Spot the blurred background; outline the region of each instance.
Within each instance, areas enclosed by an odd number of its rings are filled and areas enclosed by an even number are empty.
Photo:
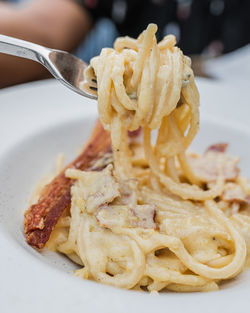
[[[111,47],[117,36],[126,35],[136,37],[151,22],[156,22],[159,28],[157,35],[159,39],[170,33],[176,36],[178,46],[183,50],[184,54],[191,56],[193,61],[193,65],[196,75],[201,76],[218,78],[227,75],[242,79],[249,80],[250,70],[250,0],[126,0],[115,0],[111,1],[93,0],[52,0],[48,1],[34,0],[0,0],[0,18],[1,20],[1,8],[5,7],[12,8],[17,16],[30,7],[36,8],[36,2],[40,3],[39,10],[43,13],[43,5],[48,7],[53,2],[62,8],[66,2],[73,2],[79,12],[84,11],[83,19],[90,19],[87,25],[79,22],[79,26],[74,44],[69,46],[57,43],[50,45],[56,48],[68,50],[87,62],[94,56],[98,54],[103,47]],[[3,87],[27,81],[48,77],[48,73],[43,72],[25,76],[13,81],[10,79],[0,84]],[[2,61],[0,56],[0,72],[16,73],[17,68],[13,57],[9,57],[9,65]],[[13,32],[7,32],[12,28],[11,17],[8,21],[8,28],[1,25],[0,21],[0,32],[21,38],[26,39],[25,31]],[[58,12],[52,8],[48,18],[57,21],[63,13]],[[36,38],[36,33],[27,35],[27,39],[44,44],[39,38],[39,31]],[[74,31],[69,34],[65,31],[65,37],[70,36],[74,39]],[[81,24],[83,36],[79,35]],[[21,65],[19,73],[25,69]],[[68,18],[72,14],[69,8]],[[29,71],[29,61],[26,69]],[[52,23],[53,29],[57,26]],[[48,44],[54,42],[50,40]],[[20,60],[16,62],[25,62]]]

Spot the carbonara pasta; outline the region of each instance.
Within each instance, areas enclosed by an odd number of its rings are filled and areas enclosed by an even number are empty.
[[[105,155],[105,159],[98,160],[96,167],[109,164],[100,171],[82,171],[72,168],[66,170],[66,176],[75,180],[71,190],[71,204],[70,211],[62,216],[53,231],[47,246],[65,254],[81,267],[75,274],[80,277],[123,288],[156,291],[164,289],[179,291],[205,291],[216,290],[220,281],[234,277],[243,270],[250,245],[248,235],[250,226],[249,203],[250,187],[245,179],[240,177],[237,165],[238,159],[225,154],[226,145],[220,144],[212,146],[201,156],[187,151],[199,128],[199,96],[195,83],[190,61],[176,45],[175,37],[170,34],[157,44],[156,36],[157,26],[151,23],[137,39],[122,37],[116,40],[113,48],[104,48],[99,56],[93,58],[85,74],[86,78],[83,87],[98,95],[98,107],[100,119],[105,128],[110,131],[112,142],[112,153]],[[141,135],[133,138],[127,133],[141,130]]]

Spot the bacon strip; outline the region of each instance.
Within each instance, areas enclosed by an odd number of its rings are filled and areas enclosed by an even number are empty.
[[[61,215],[66,208],[69,208],[71,199],[70,190],[73,180],[69,178],[65,177],[65,170],[68,168],[74,168],[84,170],[93,170],[93,163],[97,160],[103,157],[106,153],[111,152],[111,141],[109,132],[105,131],[100,122],[98,121],[82,153],[71,163],[57,176],[53,180],[52,182],[45,186],[37,203],[33,205],[25,212],[24,227],[27,243],[38,248],[43,248],[48,240],[53,229]]]

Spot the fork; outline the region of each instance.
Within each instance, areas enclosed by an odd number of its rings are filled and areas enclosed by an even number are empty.
[[[64,51],[49,48],[30,42],[7,36],[3,35],[0,35],[0,53],[2,53],[32,60],[37,62],[41,64],[58,80],[64,85],[75,92],[83,96],[87,97],[91,99],[97,99],[97,96],[86,91],[81,89],[81,84],[84,79],[84,71],[88,64],[84,62],[84,61],[69,53]]]

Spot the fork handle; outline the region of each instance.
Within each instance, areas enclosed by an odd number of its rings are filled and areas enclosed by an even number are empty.
[[[44,60],[43,56],[44,54],[48,54],[49,49],[39,45],[26,41],[8,36],[2,35],[0,33],[0,53],[2,53],[15,56],[33,60],[38,62],[44,65]]]

